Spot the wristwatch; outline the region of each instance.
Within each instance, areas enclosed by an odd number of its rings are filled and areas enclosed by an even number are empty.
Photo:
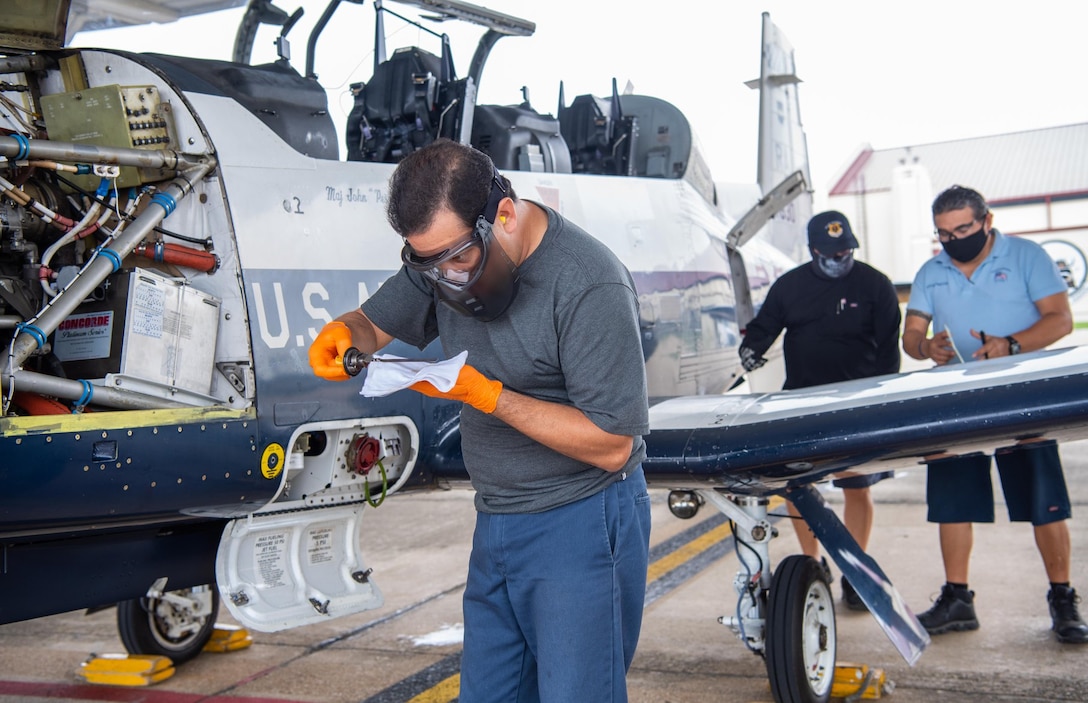
[[[1009,344],[1009,355],[1015,355],[1021,353],[1021,346],[1019,342],[1014,337],[1010,335],[1005,337]]]

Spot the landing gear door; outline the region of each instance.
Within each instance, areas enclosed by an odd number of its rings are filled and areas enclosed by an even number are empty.
[[[370,572],[358,548],[362,542],[361,517],[367,505],[357,503],[308,511],[300,511],[255,515],[233,521],[225,528],[219,547],[216,565],[216,579],[224,602],[233,616],[247,627],[257,631],[272,632],[314,623],[379,607],[384,603],[382,593],[370,577]]]
[[[736,316],[738,327],[743,333],[748,323],[754,318],[754,306],[752,301],[749,281],[740,248],[761,230],[773,216],[784,208],[804,191],[805,183],[804,174],[800,171],[795,171],[756,203],[733,227],[728,234],[726,241],[735,295]]]
[[[742,246],[757,233],[776,214],[784,208],[804,191],[805,183],[804,174],[800,171],[795,171],[787,177],[769,193],[761,198],[734,226],[726,237],[729,248],[738,248]]]
[[[727,254],[732,276],[735,302],[735,307],[738,330],[742,335],[746,333],[747,324],[751,322],[755,315],[750,284],[743,256],[739,249],[728,247]]]

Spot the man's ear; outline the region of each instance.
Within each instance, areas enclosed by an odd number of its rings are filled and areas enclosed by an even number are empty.
[[[516,208],[512,199],[508,197],[502,199],[499,204],[496,211],[496,223],[500,225],[505,231],[509,231],[517,226],[517,213]]]

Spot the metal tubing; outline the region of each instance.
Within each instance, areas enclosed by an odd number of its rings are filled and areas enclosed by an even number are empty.
[[[148,150],[119,147],[108,147],[47,140],[21,140],[8,136],[0,136],[0,155],[10,158],[41,159],[62,162],[131,166],[143,168],[163,168],[175,170],[183,170],[198,167],[207,160],[206,156],[184,154],[171,150]]]
[[[56,60],[41,54],[28,54],[30,55],[9,56],[0,58],[0,74],[5,74],[22,73],[30,71],[39,71],[54,67],[56,66]]]
[[[35,326],[47,337],[59,326],[98,285],[114,272],[114,263],[111,258],[100,254],[42,311],[35,321]],[[157,207],[149,207],[114,240],[109,248],[121,259],[131,253],[142,241],[169,213],[165,208],[153,198],[151,203]],[[203,164],[189,170],[172,180],[161,192],[179,201],[192,191],[193,185],[201,179],[215,167],[215,160],[210,158]],[[11,366],[5,372],[5,376],[22,365],[38,347],[38,340],[26,331],[20,333],[14,341],[14,356]]]
[[[176,401],[144,395],[130,390],[94,385],[93,390],[93,405],[125,410],[144,409],[182,408],[191,406]],[[15,373],[15,386],[20,390],[71,400],[79,400],[86,390],[82,381],[62,378],[30,371],[21,370]],[[8,378],[5,373],[3,380],[6,385]]]

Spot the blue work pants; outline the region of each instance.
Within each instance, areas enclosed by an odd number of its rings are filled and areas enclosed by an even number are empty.
[[[649,498],[641,466],[593,496],[542,513],[520,514],[478,514],[464,599],[465,632],[459,703],[622,703],[627,700],[626,675],[639,637],[647,576],[650,523]]]

